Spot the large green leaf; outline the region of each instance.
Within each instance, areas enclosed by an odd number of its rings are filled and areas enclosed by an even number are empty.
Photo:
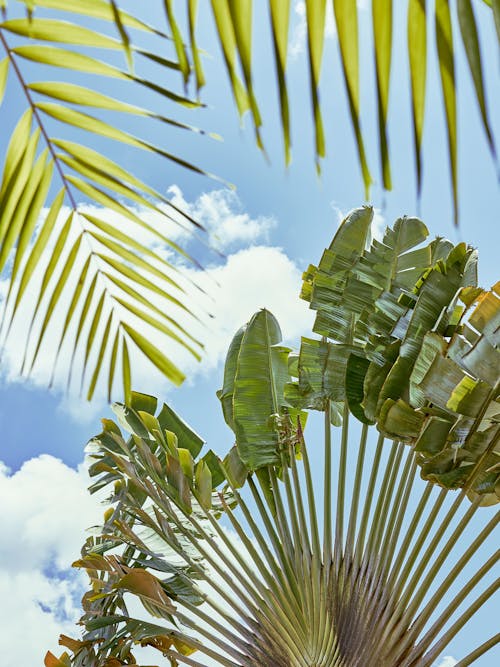
[[[340,403],[346,399],[345,387],[347,362],[354,348],[350,345],[340,344],[332,344],[325,340],[316,340],[303,337],[301,343],[297,364],[295,369],[293,362],[289,364],[289,370],[291,375],[298,378],[298,382],[288,383],[285,387],[285,398],[293,407],[314,409],[324,411],[328,403],[333,424],[339,425],[340,421],[341,407]]]
[[[448,0],[436,0],[435,9],[435,27],[441,84],[447,131],[448,148],[454,212],[456,224],[458,219],[458,183],[457,160],[457,115],[455,69],[454,58],[453,31],[450,9]]]
[[[290,114],[288,96],[285,74],[287,61],[288,33],[289,27],[290,5],[290,0],[270,0],[270,8],[274,48],[280,99],[281,120],[282,124],[286,165],[290,160],[291,131],[290,124]]]
[[[93,31],[77,24],[57,20],[32,18],[33,19],[13,19],[2,22],[2,29],[15,34],[37,40],[70,44],[92,47],[101,48],[121,49],[122,47],[119,41]]]
[[[325,157],[326,149],[324,131],[322,116],[319,97],[319,86],[324,43],[326,8],[326,0],[306,0],[307,34],[311,96],[313,112],[315,135],[315,150],[317,158],[317,168],[319,171],[319,158]]]
[[[486,294],[477,287],[477,252],[464,244],[453,245],[439,238],[423,246],[428,233],[424,224],[416,218],[401,218],[385,232],[382,242],[376,240],[366,249],[367,225],[370,219],[363,208],[347,217],[317,266],[305,272],[302,294],[317,312],[315,330],[334,341],[303,339],[299,358],[290,366],[298,381],[287,386],[286,397],[292,404],[326,410],[327,400],[346,401],[352,413],[364,423],[376,423],[379,430],[390,438],[403,441],[415,447],[423,476],[447,488],[467,487],[471,499],[479,495],[483,504],[497,502],[498,482],[498,371],[499,365],[497,331],[499,316],[498,286]]]
[[[234,336],[232,340],[226,356],[224,370],[223,387],[216,393],[221,402],[224,419],[229,427],[234,431],[235,430],[233,402],[234,396],[234,386],[236,375],[238,359],[241,347],[243,337],[247,325],[243,325]]]
[[[255,314],[246,326],[237,333],[232,342],[226,360],[223,389],[218,393],[226,421],[235,433],[237,450],[240,457],[250,470],[255,470],[266,465],[280,463],[278,446],[282,438],[283,427],[281,421],[289,414],[295,415],[296,411],[288,408],[288,404],[284,396],[285,384],[290,381],[288,366],[289,349],[280,345],[282,337],[278,322],[270,312],[264,309]]]
[[[372,324],[372,319],[380,308],[379,304],[383,297],[392,299],[396,311],[400,311],[397,300],[402,290],[411,287],[431,262],[431,247],[411,250],[426,238],[428,232],[424,224],[416,218],[402,218],[396,221],[393,229],[387,229],[381,242],[375,239],[369,248],[366,247],[373,213],[369,207],[353,210],[343,221],[330,246],[325,252],[317,268],[311,266],[304,274],[302,297],[310,302],[310,307],[318,312],[313,329],[318,333],[340,342],[367,342],[368,334],[381,334],[379,323]]]
[[[500,361],[495,319],[499,318],[500,304],[498,285],[492,291],[481,293],[473,303],[471,312],[462,306],[459,310],[460,315],[451,328],[436,327],[437,331],[426,334],[410,378],[410,404],[407,408],[421,423],[409,439],[421,455],[422,475],[448,488],[467,487],[471,499],[480,494],[483,504],[499,502],[500,460],[499,432],[497,424],[500,411],[498,372]],[[397,435],[398,426],[397,421],[389,427]]]
[[[342,65],[349,101],[350,112],[358,148],[359,157],[365,189],[365,195],[367,198],[371,182],[371,177],[367,162],[361,127],[360,111],[359,72],[359,44],[358,25],[357,4],[344,0],[334,0],[334,7],[335,17],[338,34]]]
[[[427,33],[426,10],[426,0],[408,0],[408,49],[412,99],[412,115],[414,139],[417,180],[417,193],[420,197],[422,185],[422,156],[421,152],[424,122],[426,91],[427,59]]]

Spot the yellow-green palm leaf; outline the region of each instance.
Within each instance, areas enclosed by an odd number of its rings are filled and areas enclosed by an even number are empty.
[[[134,45],[128,32],[153,33],[166,40],[166,33],[119,9],[117,3],[100,0],[44,0],[26,3],[27,16],[10,18],[6,9],[0,27],[0,42],[6,56],[0,61],[0,99],[8,83],[19,87],[25,101],[6,152],[0,190],[0,269],[8,280],[7,298],[3,305],[2,346],[8,341],[29,294],[36,294],[33,309],[28,315],[29,328],[21,333],[26,337],[22,372],[29,375],[46,352],[48,340],[57,340],[52,377],[63,349],[69,354],[68,383],[76,365],[89,400],[93,395],[100,376],[106,376],[110,396],[120,367],[126,397],[130,397],[131,349],[136,348],[173,382],[179,385],[184,376],[173,361],[149,341],[149,328],[161,335],[163,342],[172,341],[199,359],[203,345],[189,331],[200,314],[192,310],[190,281],[183,277],[179,265],[199,265],[172,237],[172,223],[190,231],[201,226],[127,169],[91,147],[99,136],[202,174],[203,170],[164,146],[151,143],[122,129],[116,118],[132,116],[186,131],[203,132],[176,119],[176,107],[197,108],[201,103],[177,90],[179,73],[188,78],[192,67],[184,58],[174,62]],[[142,108],[125,99],[138,98],[134,91],[143,87],[158,94],[161,112]],[[161,85],[139,75],[143,58],[154,61],[162,73]],[[125,100],[102,92],[108,80],[122,81]],[[84,130],[88,138],[79,143],[65,139],[65,126]],[[67,72],[76,77],[84,75],[90,84],[66,83]],[[101,206],[119,215],[110,222],[98,214]],[[154,212],[157,222],[152,226],[140,211]],[[99,30],[83,26],[86,18],[99,21]],[[127,67],[117,67],[115,53],[123,56]],[[112,124],[106,120],[107,112],[114,112]],[[46,77],[50,70],[50,80],[36,80],[34,76]],[[153,248],[161,246],[168,250],[162,254]],[[172,118],[163,112],[170,105]],[[56,13],[39,14],[38,9]]]

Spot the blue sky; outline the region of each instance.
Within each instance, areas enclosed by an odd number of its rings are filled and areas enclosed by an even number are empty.
[[[273,72],[268,71],[271,49],[267,33],[261,34],[255,21],[257,88],[264,118],[263,138],[271,163],[256,149],[248,117],[240,126],[213,34],[212,19],[202,2],[199,43],[212,55],[204,60],[208,83],[203,95],[207,109],[183,113],[186,121],[222,135],[225,142],[144,124],[140,128],[173,152],[179,152],[206,169],[237,185],[237,194],[223,190],[221,184],[183,170],[128,149],[102,141],[102,148],[160,191],[167,192],[202,219],[225,254],[225,260],[192,245],[206,266],[216,318],[206,333],[207,356],[199,366],[186,361],[189,380],[175,391],[146,364],[138,365],[136,389],[160,395],[173,406],[222,454],[231,444],[231,434],[225,427],[215,393],[221,382],[221,364],[230,335],[260,307],[267,307],[278,316],[286,339],[298,344],[300,334],[306,334],[312,322],[305,305],[297,299],[302,270],[316,261],[336,230],[341,214],[365,201],[336,49],[334,30],[325,42],[322,95],[328,154],[323,162],[321,179],[315,174],[307,72],[302,35],[301,3],[294,3],[292,31],[295,55],[291,60],[288,73],[291,91],[293,158],[291,167],[284,169]],[[19,380],[9,362],[18,353],[12,348],[0,377],[0,462],[0,496],[7,510],[0,521],[6,540],[0,549],[0,591],[4,592],[2,611],[9,629],[0,645],[7,667],[35,665],[47,648],[55,649],[58,634],[78,612],[73,603],[81,582],[66,571],[83,541],[84,529],[99,519],[101,510],[86,496],[82,446],[99,428],[98,418],[110,412],[100,396],[88,407],[75,395],[65,395],[58,389],[47,392],[43,364],[33,381]],[[402,215],[419,213],[433,235],[445,236],[454,241],[465,240],[480,249],[480,282],[485,288],[498,279],[498,264],[500,195],[495,167],[490,158],[462,48],[457,48],[458,73],[461,84],[459,103],[459,173],[461,229],[453,229],[446,145],[437,71],[430,67],[424,142],[424,182],[420,208],[416,200],[409,94],[406,76],[404,3],[395,3],[395,51],[389,126],[394,190],[385,194],[376,182],[369,201],[375,206],[380,225]],[[373,72],[365,68],[361,95],[366,106],[363,121],[372,176],[379,182],[376,122],[372,109]],[[496,631],[491,604],[445,652],[458,658],[478,639],[485,639]],[[13,80],[9,81],[8,102],[0,108],[1,126],[10,130],[24,107]],[[490,109],[500,109],[499,67],[489,67],[487,86]],[[153,23],[163,21],[160,2],[141,3],[141,16]],[[495,32],[483,23],[487,58],[498,59]],[[500,660],[499,648],[477,662],[480,667],[491,667]],[[364,2],[359,3],[362,30],[367,31],[370,18]],[[496,137],[500,137],[500,114],[491,114]],[[371,42],[362,39],[365,63],[370,56]],[[475,2],[479,19],[490,10]],[[146,94],[139,104],[147,106],[154,99]],[[9,133],[2,133],[0,144],[3,149]],[[138,3],[124,2],[120,5],[131,8]],[[26,627],[32,635],[26,642]]]

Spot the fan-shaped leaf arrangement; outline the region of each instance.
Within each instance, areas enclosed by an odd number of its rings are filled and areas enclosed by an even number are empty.
[[[139,646],[155,647],[172,664],[241,666],[430,667],[465,624],[498,589],[499,581],[490,577],[500,555],[491,538],[500,518],[490,505],[500,502],[498,288],[486,292],[476,286],[476,253],[470,248],[438,239],[426,244],[427,230],[419,219],[402,218],[379,240],[369,241],[372,210],[364,207],[348,215],[318,265],[306,270],[302,295],[317,313],[314,329],[322,338],[304,338],[298,355],[282,345],[278,321],[264,309],[236,334],[228,352],[220,398],[225,420],[234,433],[235,444],[222,460],[211,449],[201,456],[203,441],[165,405],[156,416],[156,398],[134,393],[129,406],[114,406],[121,426],[131,434],[126,440],[117,424],[105,419],[103,432],[88,444],[94,491],[111,488],[104,524],[87,540],[76,566],[87,570],[92,586],[84,598],[83,638],[60,638],[68,651],[58,660],[48,653],[45,664],[97,667],[135,663],[134,653]],[[324,444],[303,436],[309,410],[324,414]],[[457,664],[465,667],[500,642],[499,634],[472,648]],[[145,621],[133,601],[135,597],[156,622]],[[465,567],[475,557],[473,573]]]

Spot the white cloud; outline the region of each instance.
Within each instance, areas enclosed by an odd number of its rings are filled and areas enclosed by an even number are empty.
[[[97,501],[89,496],[86,491],[88,480],[86,469],[82,466],[77,470],[68,467],[60,460],[42,453],[39,457],[26,461],[15,474],[10,474],[5,466],[0,467],[0,505],[2,509],[2,540],[0,544],[0,558],[7,569],[30,571],[50,567],[64,567],[78,552],[81,545],[81,535],[74,528],[76,515],[79,525],[89,525],[100,518]]]
[[[305,2],[301,1],[295,3],[294,7],[294,11],[297,17],[296,21],[289,44],[289,52],[292,59],[295,59],[305,51],[307,31]]]
[[[441,660],[441,661],[434,664],[434,667],[453,667],[458,664],[458,661],[454,658],[450,656],[444,656]]]
[[[379,208],[374,208],[374,214],[373,218],[371,231],[372,233],[372,237],[378,240],[382,240],[387,224],[385,217]]]
[[[215,190],[201,195],[192,203],[186,201],[181,190],[178,186],[174,185],[169,188],[168,193],[172,202],[199,222],[207,229],[212,244],[220,250],[226,250],[232,248],[236,245],[247,244],[268,240],[270,231],[277,225],[276,219],[269,216],[259,216],[253,218],[243,210],[242,205],[236,193],[228,189]]]
[[[209,310],[213,318],[205,317],[201,324],[180,308],[169,303],[167,312],[206,345],[201,365],[181,346],[126,312],[127,322],[138,324],[149,340],[177,362],[181,369],[192,378],[216,367],[222,361],[233,334],[260,308],[268,308],[278,317],[286,337],[291,339],[307,331],[312,321],[306,305],[298,299],[301,282],[301,271],[281,249],[255,243],[265,241],[276,222],[271,216],[252,216],[242,210],[242,206],[235,194],[227,190],[217,190],[202,195],[190,204],[176,185],[169,191],[173,201],[205,225],[212,240],[216,237],[220,248],[233,250],[226,257],[202,270],[182,266],[182,275],[177,278],[188,293],[190,304],[198,304],[200,312]],[[2,375],[10,382],[18,381],[25,349],[26,335],[38,294],[38,286],[43,278],[44,262],[42,262],[19,309],[4,351]],[[69,288],[62,296],[55,310],[42,347],[43,353],[39,355],[29,380],[34,385],[47,386],[52,373],[53,363],[72,293]],[[106,380],[103,372],[96,393],[96,399],[92,405],[82,404],[79,394],[80,362],[77,357],[73,379],[72,391],[62,399],[62,404],[79,422],[93,419],[103,409]],[[147,246],[167,255],[170,261],[179,263],[164,244],[161,248],[150,233],[111,210],[85,205],[82,211],[104,220]],[[134,387],[153,393],[163,393],[172,387],[146,358],[131,346]],[[73,341],[79,316],[78,310],[61,351],[54,382],[55,389],[63,393],[66,387],[66,374],[71,362]],[[136,209],[143,219],[156,230],[167,224],[165,233],[179,240],[184,238],[184,232],[165,221],[161,215],[146,209]],[[167,304],[161,297],[143,290],[150,301],[163,311]],[[101,339],[108,313],[105,305],[95,340]],[[90,378],[98,348],[96,344],[88,361],[87,382]],[[75,276],[82,270],[88,250],[76,259]],[[81,340],[85,340],[91,320],[89,315]],[[64,210],[58,223],[62,227],[69,211]],[[47,295],[53,292],[56,283],[52,280],[47,289]],[[189,281],[195,282],[205,294],[193,288]],[[90,279],[88,275],[83,294],[89,289]],[[115,313],[126,313],[115,303]],[[107,367],[111,344],[103,365]],[[46,249],[48,257],[53,250],[53,244]],[[34,352],[34,341],[31,342],[30,355]],[[91,312],[98,304],[95,296]],[[5,293],[6,282],[0,284]],[[76,239],[77,230],[71,232]],[[115,272],[107,266],[109,274]],[[41,322],[35,326],[40,331]]]
[[[97,500],[87,493],[88,478],[84,467],[74,470],[52,456],[42,455],[26,462],[14,475],[0,462],[0,505],[2,509],[0,521],[0,596],[2,600],[0,646],[3,667],[22,667],[30,665],[41,665],[47,649],[58,654],[57,640],[60,633],[74,633],[76,621],[81,614],[79,603],[86,584],[84,575],[70,569],[71,562],[77,558],[85,537],[84,529],[102,519],[102,511]]]

